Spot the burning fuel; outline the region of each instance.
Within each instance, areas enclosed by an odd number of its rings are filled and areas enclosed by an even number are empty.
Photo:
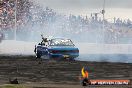
[[[84,66],[81,71],[83,79],[84,78],[88,78],[89,74],[88,75],[88,71],[84,70]]]
[[[81,70],[82,77],[81,80],[82,86],[93,85],[129,85],[130,84],[130,80],[124,79],[126,80],[122,79],[118,80],[114,79],[110,79],[109,81],[109,79],[105,80],[106,79],[101,80],[103,79],[99,80],[97,79],[93,80],[89,79],[89,75],[88,71],[84,66]]]
[[[89,74],[86,68],[83,67],[81,71],[82,77],[82,85],[85,86],[92,84],[91,83],[89,79]]]

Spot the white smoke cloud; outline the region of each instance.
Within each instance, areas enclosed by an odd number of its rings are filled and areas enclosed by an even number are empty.
[[[70,8],[74,7],[79,8],[83,7],[92,8],[101,8],[103,4],[103,1],[105,0],[37,0],[36,2],[40,3],[42,5],[43,4],[44,5],[53,6],[54,8],[59,7],[65,8],[66,7],[72,7]],[[110,7],[119,8],[132,8],[132,4],[131,6],[132,0],[106,0],[106,6],[112,8]]]

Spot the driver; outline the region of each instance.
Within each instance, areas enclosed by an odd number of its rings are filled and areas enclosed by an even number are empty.
[[[42,40],[41,44],[47,46],[48,44],[48,39],[43,37],[43,34],[42,36],[41,34]]]

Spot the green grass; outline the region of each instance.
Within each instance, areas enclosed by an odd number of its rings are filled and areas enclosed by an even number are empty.
[[[71,86],[68,85],[67,87],[56,85],[52,86],[46,85],[41,86],[43,85],[37,86],[33,85],[35,86],[31,85],[25,85],[21,84],[15,85],[10,84],[6,84],[4,85],[0,85],[0,88],[84,88],[84,87],[80,86],[76,86],[74,87],[73,85]],[[124,86],[126,85],[123,86],[119,85],[121,86],[117,85],[118,86],[110,85],[112,86],[104,85],[102,86],[98,85],[100,86],[96,85],[94,86],[89,86],[85,87],[86,88],[132,88],[132,86],[128,85]]]
[[[23,85],[15,85],[8,84],[0,86],[0,88],[28,88]]]

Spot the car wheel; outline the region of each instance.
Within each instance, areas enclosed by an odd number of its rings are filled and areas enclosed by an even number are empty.
[[[50,58],[50,56],[48,55],[44,55],[40,58],[47,60],[51,59]]]
[[[69,58],[69,61],[75,61],[75,59],[73,58]]]
[[[36,57],[39,58],[41,58],[41,54],[37,53]]]

